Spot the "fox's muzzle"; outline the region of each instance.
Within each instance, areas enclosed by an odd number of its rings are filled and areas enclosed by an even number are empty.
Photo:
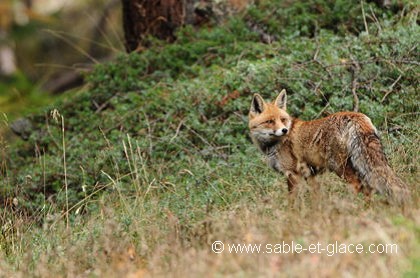
[[[287,134],[288,130],[287,128],[281,128],[283,129],[278,129],[273,131],[273,135],[279,137],[284,135]]]

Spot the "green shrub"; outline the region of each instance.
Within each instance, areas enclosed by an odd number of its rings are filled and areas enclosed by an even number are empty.
[[[418,56],[416,51],[420,30],[409,9],[403,12],[409,16],[400,20],[400,13],[391,18],[391,11],[380,9],[373,4],[365,4],[377,15],[379,22],[368,22],[371,34],[363,33],[363,21],[360,14],[360,3],[354,4],[347,1],[311,1],[293,3],[261,0],[242,17],[233,18],[221,26],[196,30],[189,26],[179,31],[177,41],[171,45],[154,40],[149,50],[120,56],[115,61],[97,66],[87,77],[89,89],[62,100],[32,118],[34,130],[28,141],[17,143],[11,147],[8,162],[10,179],[0,181],[5,189],[4,196],[21,196],[28,211],[35,211],[45,203],[62,209],[67,198],[72,206],[102,188],[136,193],[136,181],[143,186],[153,182],[163,192],[170,191],[173,184],[182,184],[181,192],[204,206],[209,202],[228,202],[234,195],[219,199],[212,190],[224,185],[211,174],[215,172],[231,179],[254,166],[245,159],[256,154],[247,134],[247,114],[252,93],[259,93],[271,100],[277,92],[286,87],[289,94],[289,113],[307,120],[332,112],[353,109],[352,80],[356,79],[360,111],[367,114],[379,129],[404,126],[403,132],[409,135],[417,120]],[[256,22],[263,25],[279,39],[271,44],[260,43],[258,32],[249,27]],[[49,112],[56,106],[65,120],[65,148],[63,150],[61,124],[52,120]],[[64,196],[64,175],[63,156],[66,151],[68,195]],[[149,176],[140,178],[132,173],[135,168],[147,167]],[[163,201],[172,206],[186,206],[171,200],[180,197],[168,195]],[[390,138],[396,142],[408,142],[397,133]],[[188,168],[194,175],[178,174]],[[316,32],[310,26],[318,26]]]

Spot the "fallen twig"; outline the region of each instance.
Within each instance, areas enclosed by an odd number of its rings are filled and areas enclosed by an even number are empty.
[[[392,92],[393,88],[399,81],[402,77],[402,75],[398,75],[400,76],[392,83],[387,91],[381,100],[381,103],[383,103],[387,96]]]

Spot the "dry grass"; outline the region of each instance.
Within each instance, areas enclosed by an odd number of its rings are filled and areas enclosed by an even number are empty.
[[[266,192],[246,195],[223,207],[205,208],[205,215],[199,219],[189,221],[162,205],[159,192],[138,193],[138,196],[127,196],[118,192],[103,195],[96,203],[98,210],[87,215],[74,215],[70,230],[66,229],[65,220],[56,222],[53,215],[46,220],[42,228],[35,225],[21,215],[13,219],[14,229],[6,243],[5,227],[3,227],[2,256],[0,276],[29,277],[90,277],[199,276],[241,276],[342,277],[360,277],[365,276],[396,277],[406,273],[418,271],[418,259],[420,255],[419,229],[420,225],[418,175],[404,177],[411,182],[413,190],[413,204],[403,211],[374,201],[370,205],[351,193],[340,180],[331,175],[322,177],[322,193],[318,200],[309,190],[301,190],[296,208],[289,207],[283,177],[264,187]],[[211,245],[216,239],[226,243],[269,244],[297,242],[307,247],[311,243],[361,243],[366,247],[372,243],[379,244],[398,243],[398,254],[336,254],[329,257],[326,252],[319,254],[302,253],[297,254],[231,254],[226,250],[220,254],[212,253]],[[244,175],[233,190],[248,192],[253,191],[253,185]],[[14,246],[6,253],[4,246]],[[227,191],[220,194],[232,194]]]
[[[163,165],[151,165],[145,161],[139,148],[128,136],[123,145],[125,157],[130,166],[131,173],[122,175],[118,173],[107,174],[110,180],[107,191],[95,199],[89,196],[68,211],[54,212],[43,212],[37,217],[30,217],[19,210],[19,204],[11,203],[0,217],[2,224],[2,236],[0,240],[0,277],[104,277],[193,276],[226,276],[252,277],[256,276],[305,277],[396,277],[405,274],[412,278],[419,274],[420,238],[419,176],[417,172],[418,155],[415,142],[419,141],[416,135],[411,145],[388,147],[391,163],[398,174],[409,184],[412,191],[413,202],[403,209],[387,205],[375,199],[368,203],[361,196],[357,196],[336,176],[329,174],[320,177],[321,191],[319,197],[307,186],[300,189],[296,203],[290,205],[284,178],[276,176],[258,161],[254,162],[245,159],[244,165],[234,165],[232,172],[222,170],[230,167],[222,166],[211,167],[197,158],[192,160],[191,169],[181,168],[178,174],[193,176],[199,171],[203,171],[208,182],[199,186],[198,191],[206,192],[209,188],[216,192],[212,200],[204,206],[192,202],[185,184],[171,184],[165,180]],[[272,244],[273,250],[275,244],[299,244],[306,248],[319,242],[324,249],[328,244],[362,244],[365,251],[361,253],[330,254],[331,248],[314,254],[309,252],[280,254],[276,253],[233,254],[228,251],[228,244]],[[390,254],[370,254],[365,252],[370,244],[398,244],[398,252]],[[225,242],[225,251],[217,255],[210,247],[215,240]],[[120,187],[120,179],[130,177],[133,191],[126,191]],[[67,220],[69,215],[71,219],[69,228]],[[251,145],[248,150],[254,153]]]

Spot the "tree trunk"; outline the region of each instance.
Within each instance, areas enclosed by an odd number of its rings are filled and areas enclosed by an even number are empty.
[[[187,11],[191,12],[194,0],[122,0],[123,8],[123,25],[125,36],[125,46],[128,53],[136,50],[143,45],[146,37],[150,35],[162,40],[172,41],[176,38],[174,33],[176,29],[186,23],[186,20],[191,17],[187,15]]]

